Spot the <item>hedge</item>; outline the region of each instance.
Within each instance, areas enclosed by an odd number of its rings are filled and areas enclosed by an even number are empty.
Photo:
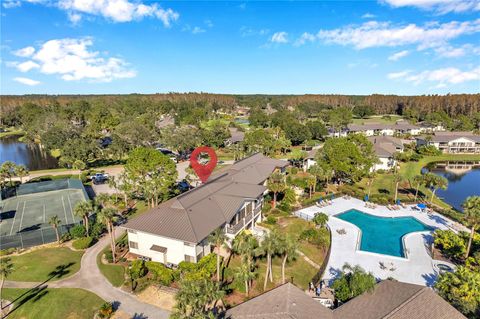
[[[92,245],[93,243],[93,238],[91,237],[83,237],[76,240],[72,243],[72,246],[76,249],[86,249]]]
[[[145,264],[150,274],[152,274],[153,278],[160,283],[165,286],[169,286],[173,281],[174,277],[173,274],[173,270],[170,269],[161,263],[156,262],[152,261],[147,261]]]

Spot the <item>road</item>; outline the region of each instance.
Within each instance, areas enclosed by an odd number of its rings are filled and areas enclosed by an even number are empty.
[[[7,288],[33,288],[39,286],[45,285],[49,288],[81,288],[92,292],[107,301],[118,303],[118,309],[129,314],[133,318],[164,319],[169,318],[170,313],[167,311],[152,305],[139,301],[134,295],[113,286],[108,281],[102,274],[97,266],[97,256],[109,242],[109,236],[104,236],[97,244],[86,250],[81,260],[81,267],[79,271],[70,277],[62,280],[51,282],[42,283],[22,282],[6,281],[4,287]],[[117,228],[115,232],[117,238],[122,234],[123,230]]]

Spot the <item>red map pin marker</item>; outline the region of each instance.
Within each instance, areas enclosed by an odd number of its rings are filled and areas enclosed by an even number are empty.
[[[213,171],[217,164],[217,157],[215,151],[211,147],[203,146],[195,149],[192,153],[190,159],[190,164],[193,169],[202,182],[205,183]],[[200,154],[207,153],[209,157],[209,162],[205,165],[198,162]]]

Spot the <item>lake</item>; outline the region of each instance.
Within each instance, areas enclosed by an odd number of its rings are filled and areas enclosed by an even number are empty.
[[[443,199],[446,202],[458,210],[462,211],[461,205],[468,196],[473,196],[475,195],[480,196],[480,161],[475,162],[469,161],[464,162],[443,162],[433,163],[426,168],[431,171],[431,172],[444,177],[449,181],[447,190],[437,190],[436,195]]]
[[[15,163],[25,165],[30,170],[36,170],[56,168],[58,167],[58,161],[53,157],[41,149],[39,145],[35,144],[32,145],[18,141],[19,136],[8,136],[6,137],[0,138],[0,163],[7,161],[11,161]]]

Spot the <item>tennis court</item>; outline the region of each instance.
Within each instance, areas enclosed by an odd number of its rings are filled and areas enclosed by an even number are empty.
[[[61,221],[60,233],[62,233],[69,230],[67,229],[82,220],[75,216],[73,212],[75,206],[78,202],[87,200],[88,198],[81,182],[73,180],[62,180],[62,182],[56,181],[51,181],[28,184],[22,188],[23,184],[17,191],[17,196],[12,197],[2,201],[0,232],[1,239],[0,244],[2,249],[13,247],[23,247],[41,244],[56,240],[56,236],[54,231],[49,223],[50,218],[56,215]]]

